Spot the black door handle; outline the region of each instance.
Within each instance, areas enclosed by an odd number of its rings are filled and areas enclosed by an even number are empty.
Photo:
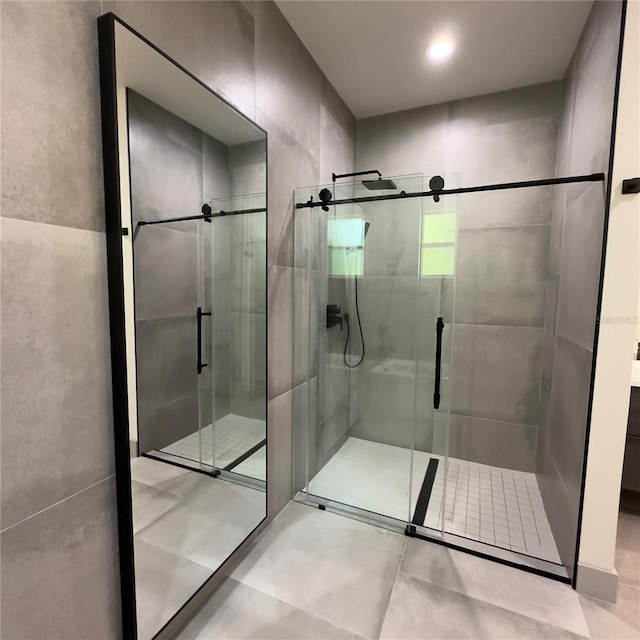
[[[202,347],[202,316],[211,316],[211,312],[203,312],[200,306],[197,310],[197,372],[199,376],[201,374],[204,367],[208,366],[208,364],[202,362],[202,357],[201,353]]]
[[[436,324],[436,352],[435,371],[434,394],[433,403],[434,401],[434,409],[439,409],[440,403],[440,391],[441,369],[442,341],[442,335],[444,327],[443,317],[438,317]]]

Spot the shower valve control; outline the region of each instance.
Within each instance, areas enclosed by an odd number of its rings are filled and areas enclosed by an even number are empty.
[[[342,331],[343,317],[339,314],[341,313],[341,309],[338,305],[334,304],[328,304],[326,310],[326,328],[329,329],[335,326],[339,326]]]

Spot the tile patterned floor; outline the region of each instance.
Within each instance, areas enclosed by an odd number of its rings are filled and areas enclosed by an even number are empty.
[[[461,536],[560,564],[560,560],[542,501],[535,474],[509,470],[450,458],[447,463],[446,508],[442,509],[445,492],[445,465],[442,457],[418,451],[414,452],[412,474],[411,469],[411,452],[407,449],[350,437],[310,483],[311,494],[402,520],[412,518],[429,460],[435,457],[439,462],[424,525],[442,531],[444,514],[444,531]]]
[[[233,414],[229,414],[216,421],[215,431],[210,424],[202,429],[201,433],[193,433],[162,449],[163,452],[171,454],[197,462],[200,458],[200,449],[202,445],[202,463],[214,466],[214,451],[215,453],[215,467],[222,469],[263,440],[266,436],[265,422]]]
[[[446,532],[557,563],[561,562],[545,510],[535,474],[516,471],[449,458],[447,466],[446,506],[444,512],[444,528]],[[444,493],[444,469],[436,477],[425,521],[426,526],[437,529],[442,529],[442,504]]]
[[[291,502],[266,530],[245,559],[180,635],[178,640],[296,639],[382,638],[392,640],[501,638],[510,640],[599,638],[620,640],[640,637],[640,589],[622,584],[619,605],[609,605],[579,595],[567,585],[446,548],[410,538],[305,505]],[[635,546],[634,567],[640,566],[640,550]],[[634,531],[640,540],[640,517]]]

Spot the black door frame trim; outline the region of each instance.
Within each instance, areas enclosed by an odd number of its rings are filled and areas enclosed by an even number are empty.
[[[571,585],[575,589],[577,584],[578,566],[581,539],[589,445],[598,350],[600,319],[602,304],[606,258],[606,252],[611,202],[612,186],[612,176],[615,152],[615,143],[622,63],[627,6],[627,0],[622,0],[620,27],[614,96],[612,108],[612,120],[608,168],[605,181],[605,206],[601,261],[594,335],[592,365],[588,400],[580,493],[578,516],[578,523],[572,580]]]

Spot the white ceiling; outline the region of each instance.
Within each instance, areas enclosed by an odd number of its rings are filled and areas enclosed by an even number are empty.
[[[564,75],[592,5],[592,0],[425,1],[385,0],[276,0],[278,6],[322,70],[357,118],[362,118],[559,79]],[[456,50],[450,60],[439,65],[430,64],[423,53],[430,42],[443,37],[454,39]]]

